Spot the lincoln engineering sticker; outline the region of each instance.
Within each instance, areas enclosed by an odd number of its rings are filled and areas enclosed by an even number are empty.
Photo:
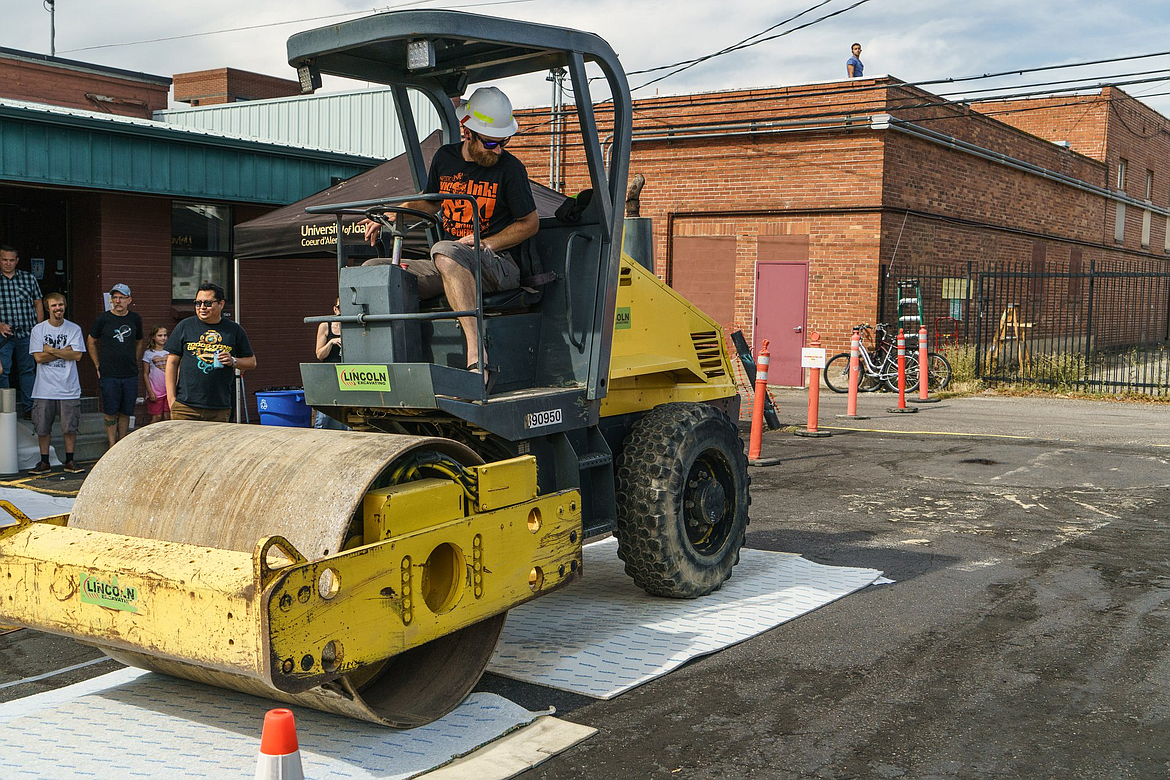
[[[391,391],[387,366],[371,365],[355,365],[343,364],[336,366],[338,384],[341,391],[363,391],[367,390],[380,391]]]
[[[79,586],[82,603],[91,604],[134,613],[138,613],[138,591],[136,587],[120,585],[116,575],[105,576],[89,573],[80,574]]]
[[[630,307],[619,307],[616,312],[615,330],[630,329],[632,324]]]

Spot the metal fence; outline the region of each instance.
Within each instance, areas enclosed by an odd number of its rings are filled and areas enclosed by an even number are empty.
[[[907,310],[899,296],[899,282],[915,281],[921,297],[921,310],[935,348],[962,347],[973,352],[974,375],[987,383],[1024,382],[1072,390],[1170,395],[1170,262],[1115,260],[1042,264],[982,264],[971,262],[957,269],[934,266],[883,268],[879,318],[897,327],[898,317]]]

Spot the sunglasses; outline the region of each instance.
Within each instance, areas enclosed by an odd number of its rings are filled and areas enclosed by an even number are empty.
[[[196,308],[211,307],[220,302],[215,300],[197,300],[193,303]]]
[[[498,147],[502,148],[506,146],[510,140],[510,137],[497,140],[488,139],[476,133],[470,131],[473,137],[477,138],[481,144],[486,149],[494,149]]]

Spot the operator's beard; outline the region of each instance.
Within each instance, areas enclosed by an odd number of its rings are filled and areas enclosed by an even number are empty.
[[[501,155],[490,152],[473,146],[468,151],[474,162],[480,166],[489,168],[495,166],[500,159]]]

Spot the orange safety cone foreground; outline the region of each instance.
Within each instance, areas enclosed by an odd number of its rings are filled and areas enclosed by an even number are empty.
[[[886,409],[888,413],[916,413],[918,409],[907,407],[905,391],[906,379],[906,355],[905,336],[904,331],[900,329],[898,335],[897,341],[898,367],[898,407]]]
[[[769,340],[764,339],[759,353],[756,360],[756,378],[748,459],[749,465],[758,466],[776,465],[780,462],[780,458],[761,458],[762,436],[767,388],[768,372],[770,361],[770,354],[768,350]]]
[[[258,763],[255,776],[256,780],[304,780],[293,713],[290,709],[278,708],[269,711],[265,717]]]

